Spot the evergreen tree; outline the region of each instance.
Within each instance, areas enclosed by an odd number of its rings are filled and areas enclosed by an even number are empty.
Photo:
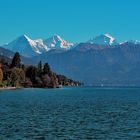
[[[49,64],[47,63],[46,62],[43,69],[43,73],[46,74],[50,75],[51,74],[51,70]]]
[[[11,64],[11,68],[15,67],[20,68],[21,64],[20,65],[21,62],[20,55],[17,51],[14,56]]]
[[[38,75],[41,76],[43,70],[42,67],[42,63],[41,60],[38,64]]]
[[[31,78],[29,79],[33,82],[31,83],[36,83],[37,72],[37,68],[33,66],[29,66],[26,71],[26,77]]]

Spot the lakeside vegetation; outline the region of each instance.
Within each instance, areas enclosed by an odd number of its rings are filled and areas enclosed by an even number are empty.
[[[52,71],[48,63],[42,64],[42,62],[40,61],[37,66],[32,65],[28,65],[28,66],[21,63],[20,55],[17,51],[14,56],[11,62],[12,63],[7,62],[3,59],[0,60],[0,87],[4,88],[9,87],[28,87],[47,88],[57,88],[63,86],[77,86],[81,85],[81,83],[77,81],[70,79],[63,75],[59,75]]]

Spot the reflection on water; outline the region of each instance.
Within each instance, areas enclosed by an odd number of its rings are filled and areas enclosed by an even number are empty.
[[[108,89],[86,88],[68,88],[64,89],[56,89],[52,90],[44,89],[28,89],[8,91],[0,91],[0,140],[77,140],[100,139],[110,139],[108,140],[116,139],[120,140],[129,139],[135,140],[140,138],[140,89]]]

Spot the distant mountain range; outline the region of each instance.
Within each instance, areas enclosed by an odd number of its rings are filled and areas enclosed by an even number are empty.
[[[28,57],[32,57],[37,55],[40,54],[47,52],[50,50],[54,49],[58,49],[67,50],[73,47],[75,45],[72,43],[70,43],[62,39],[60,36],[56,35],[53,36],[45,40],[41,39],[33,40],[28,37],[29,36],[23,35],[19,37],[13,41],[3,46],[2,47],[10,50],[14,52],[18,52],[22,55]]]
[[[104,34],[100,35],[94,38],[89,40],[88,43],[93,44],[104,45],[109,46],[118,45],[118,43],[115,38],[108,34]]]
[[[0,48],[0,55],[9,58],[13,57],[14,52],[19,52],[22,56],[22,61],[25,63],[37,64],[40,60],[43,62],[47,62],[51,65],[52,69],[58,73],[63,74],[73,79],[78,80],[85,83],[89,85],[124,86],[140,86],[140,41],[126,41],[122,43],[118,42],[115,38],[108,34],[103,34],[87,41],[83,43],[74,44],[64,40],[60,36],[56,35],[44,40],[42,39],[33,40],[25,35],[21,36],[12,42],[5,45]]]

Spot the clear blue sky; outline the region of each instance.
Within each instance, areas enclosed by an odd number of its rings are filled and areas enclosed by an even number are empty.
[[[120,41],[131,39],[135,39],[140,40],[140,0],[0,0],[0,45],[9,42],[22,34],[26,34],[33,39],[38,38],[47,38],[54,34],[59,34],[67,40],[74,42],[78,42],[85,41],[94,36],[104,33],[109,33],[115,37]]]

